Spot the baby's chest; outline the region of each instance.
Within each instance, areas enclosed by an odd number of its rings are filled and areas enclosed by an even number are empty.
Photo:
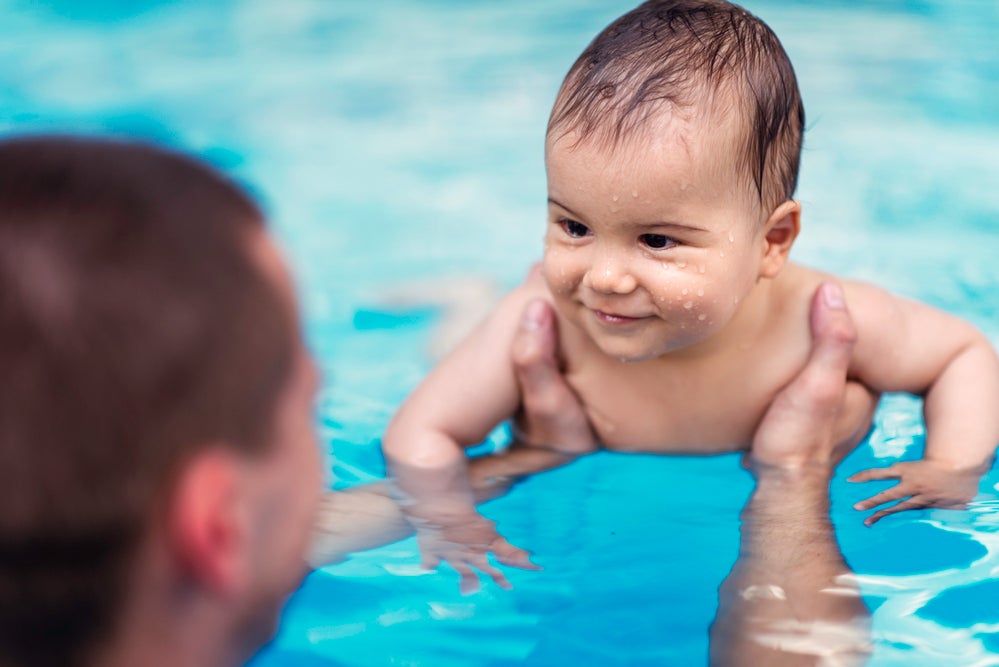
[[[779,372],[773,369],[752,373],[746,368],[737,372],[687,376],[683,374],[666,375],[618,369],[618,373],[595,370],[569,374],[568,379],[583,402],[591,423],[604,447],[611,450],[674,453],[721,453],[747,449],[757,426],[776,394],[790,377],[789,372]]]

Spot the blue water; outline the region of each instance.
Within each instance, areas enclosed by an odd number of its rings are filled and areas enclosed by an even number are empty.
[[[382,475],[377,443],[392,410],[430,366],[425,350],[440,314],[434,307],[384,308],[385,291],[419,280],[466,281],[468,275],[511,287],[539,255],[545,193],[541,150],[545,120],[562,74],[593,34],[633,3],[610,1],[283,0],[172,2],[0,1],[0,132],[71,131],[147,137],[195,152],[235,175],[261,198],[298,275],[309,339],[326,373],[319,424],[330,450],[332,482],[343,487]],[[276,640],[252,665],[426,666],[507,665],[698,665],[707,660],[707,627],[716,613],[718,587],[738,555],[738,515],[753,485],[736,457],[664,458],[602,454],[530,480],[484,509],[514,542],[532,549],[544,573],[511,572],[516,589],[459,596],[453,576],[419,574],[413,541],[387,546],[314,573],[291,601]],[[999,5],[993,1],[762,1],[746,3],[774,27],[796,64],[809,120],[800,185],[804,229],[793,255],[801,262],[879,284],[966,317],[999,342],[999,49]],[[999,471],[988,474],[970,510],[909,512],[867,529],[850,505],[866,491],[842,481],[853,470],[918,456],[924,438],[918,400],[896,395],[885,400],[872,438],[843,464],[832,487],[833,516],[840,545],[872,612],[873,666],[999,665],[999,536]]]

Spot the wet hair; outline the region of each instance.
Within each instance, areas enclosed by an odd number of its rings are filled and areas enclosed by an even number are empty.
[[[649,129],[649,123],[667,108],[682,110],[734,97],[734,112],[745,118],[742,145],[736,149],[739,172],[750,174],[761,204],[769,211],[793,195],[796,186],[804,124],[804,111],[792,64],[776,36],[766,24],[742,8],[720,0],[650,0],[613,22],[594,39],[572,66],[563,83],[548,124],[549,140],[575,132],[580,141],[596,136],[612,145]]]
[[[290,375],[296,335],[292,306],[253,256],[252,243],[263,231],[262,215],[252,201],[237,187],[210,168],[190,158],[151,146],[83,138],[40,137],[0,140],[0,665],[73,666],[87,663],[98,646],[114,636],[138,550],[178,469],[194,454],[209,446],[231,447],[257,457],[270,449],[275,407]]]

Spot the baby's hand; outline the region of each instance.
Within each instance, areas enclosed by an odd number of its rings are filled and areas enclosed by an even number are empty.
[[[463,595],[474,592],[480,587],[476,569],[491,577],[496,584],[505,589],[511,589],[512,585],[502,572],[488,561],[488,556],[491,552],[504,565],[533,570],[541,569],[530,561],[528,552],[512,545],[495,530],[495,524],[473,510],[457,514],[430,516],[425,513],[420,517],[409,516],[411,524],[417,529],[417,539],[423,558],[423,566],[433,570],[444,560],[460,574],[460,589]]]
[[[958,468],[938,461],[924,459],[915,461],[899,462],[886,468],[870,469],[855,474],[849,478],[849,482],[864,482],[877,480],[898,479],[898,484],[854,505],[855,510],[866,510],[895,501],[901,501],[894,505],[881,509],[866,519],[864,523],[869,526],[886,516],[905,510],[929,508],[963,509],[976,495],[981,477],[988,468],[982,466]]]

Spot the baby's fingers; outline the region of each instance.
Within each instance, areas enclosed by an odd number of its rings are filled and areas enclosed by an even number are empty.
[[[436,570],[441,561],[440,557],[432,554],[422,553],[421,563],[421,567],[426,570]]]
[[[480,582],[478,577],[473,568],[464,562],[457,560],[448,560],[448,562],[459,575],[460,579],[459,588],[461,595],[467,595],[478,591],[480,587]]]
[[[513,587],[505,575],[497,568],[489,563],[487,556],[483,555],[469,558],[468,562],[475,568],[479,570],[488,576],[500,587],[510,591]]]
[[[885,468],[877,468],[869,469],[856,473],[846,480],[853,483],[893,479],[899,479],[901,476],[901,472],[895,464]]]
[[[865,510],[910,496],[911,492],[903,484],[899,484],[883,491],[865,500],[857,502],[853,507],[857,510]]]
[[[530,552],[512,545],[504,539],[500,538],[494,542],[491,549],[498,561],[505,565],[515,567],[526,570],[541,570],[541,567],[533,563],[530,559]]]
[[[890,507],[882,509],[864,520],[865,525],[870,526],[885,517],[895,513],[911,509],[917,509],[925,507],[925,503],[919,498],[915,496],[898,503]]]

